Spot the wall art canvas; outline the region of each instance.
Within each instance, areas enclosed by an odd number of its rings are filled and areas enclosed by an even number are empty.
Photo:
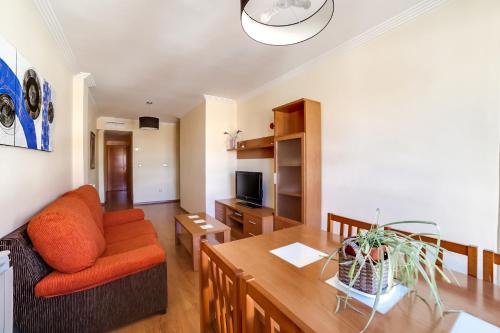
[[[91,131],[90,134],[90,147],[89,151],[90,155],[90,169],[92,169],[92,170],[96,168],[95,162],[96,158],[96,137],[95,133]]]
[[[19,103],[19,91],[16,91],[17,87],[17,78],[15,74],[16,62],[16,49],[0,38],[0,144],[14,146],[15,128],[15,110]]]
[[[45,80],[29,62],[26,58],[7,42],[0,37],[0,144],[39,150],[44,151],[53,151],[53,142],[52,138],[54,115],[54,109],[53,92],[50,83]]]

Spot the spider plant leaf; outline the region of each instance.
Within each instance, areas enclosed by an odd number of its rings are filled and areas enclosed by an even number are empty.
[[[380,298],[382,291],[383,284],[383,280],[384,279],[380,278],[378,280],[377,293],[375,298],[373,307],[369,318],[368,321],[365,326],[360,332],[360,333],[364,333],[366,331],[373,320],[375,316],[380,299]],[[384,259],[383,250],[379,248],[379,258],[381,258],[381,260],[379,266],[379,276],[382,277],[384,272]]]

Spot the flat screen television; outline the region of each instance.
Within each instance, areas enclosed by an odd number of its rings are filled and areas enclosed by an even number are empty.
[[[242,201],[240,203],[250,207],[261,207],[262,205],[263,192],[262,185],[262,173],[258,172],[236,171],[236,198]]]

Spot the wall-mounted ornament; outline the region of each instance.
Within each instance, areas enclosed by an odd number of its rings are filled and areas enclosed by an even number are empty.
[[[96,156],[96,137],[95,133],[91,131],[90,134],[90,146],[89,150],[90,156],[90,169],[92,169],[92,170],[96,168],[96,162],[95,164]]]
[[[238,131],[230,132],[224,132],[224,134],[228,136],[228,138],[226,144],[228,150],[233,150],[237,148],[237,138],[239,134],[239,133],[243,132],[240,130],[236,130]]]
[[[54,95],[51,86],[16,49],[16,48],[0,37],[0,145],[7,145],[45,151],[53,151],[53,124],[55,116]]]

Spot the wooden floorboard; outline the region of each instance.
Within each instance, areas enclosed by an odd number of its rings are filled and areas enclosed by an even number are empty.
[[[145,211],[146,219],[151,220],[157,231],[159,239],[167,254],[168,286],[168,309],[166,315],[157,315],[121,328],[115,331],[120,333],[141,332],[163,332],[174,333],[181,332],[186,333],[199,332],[199,287],[198,274],[193,271],[191,258],[188,252],[181,246],[175,246],[174,229],[174,216],[183,212],[178,203],[168,203],[166,204],[142,205],[139,207]]]

